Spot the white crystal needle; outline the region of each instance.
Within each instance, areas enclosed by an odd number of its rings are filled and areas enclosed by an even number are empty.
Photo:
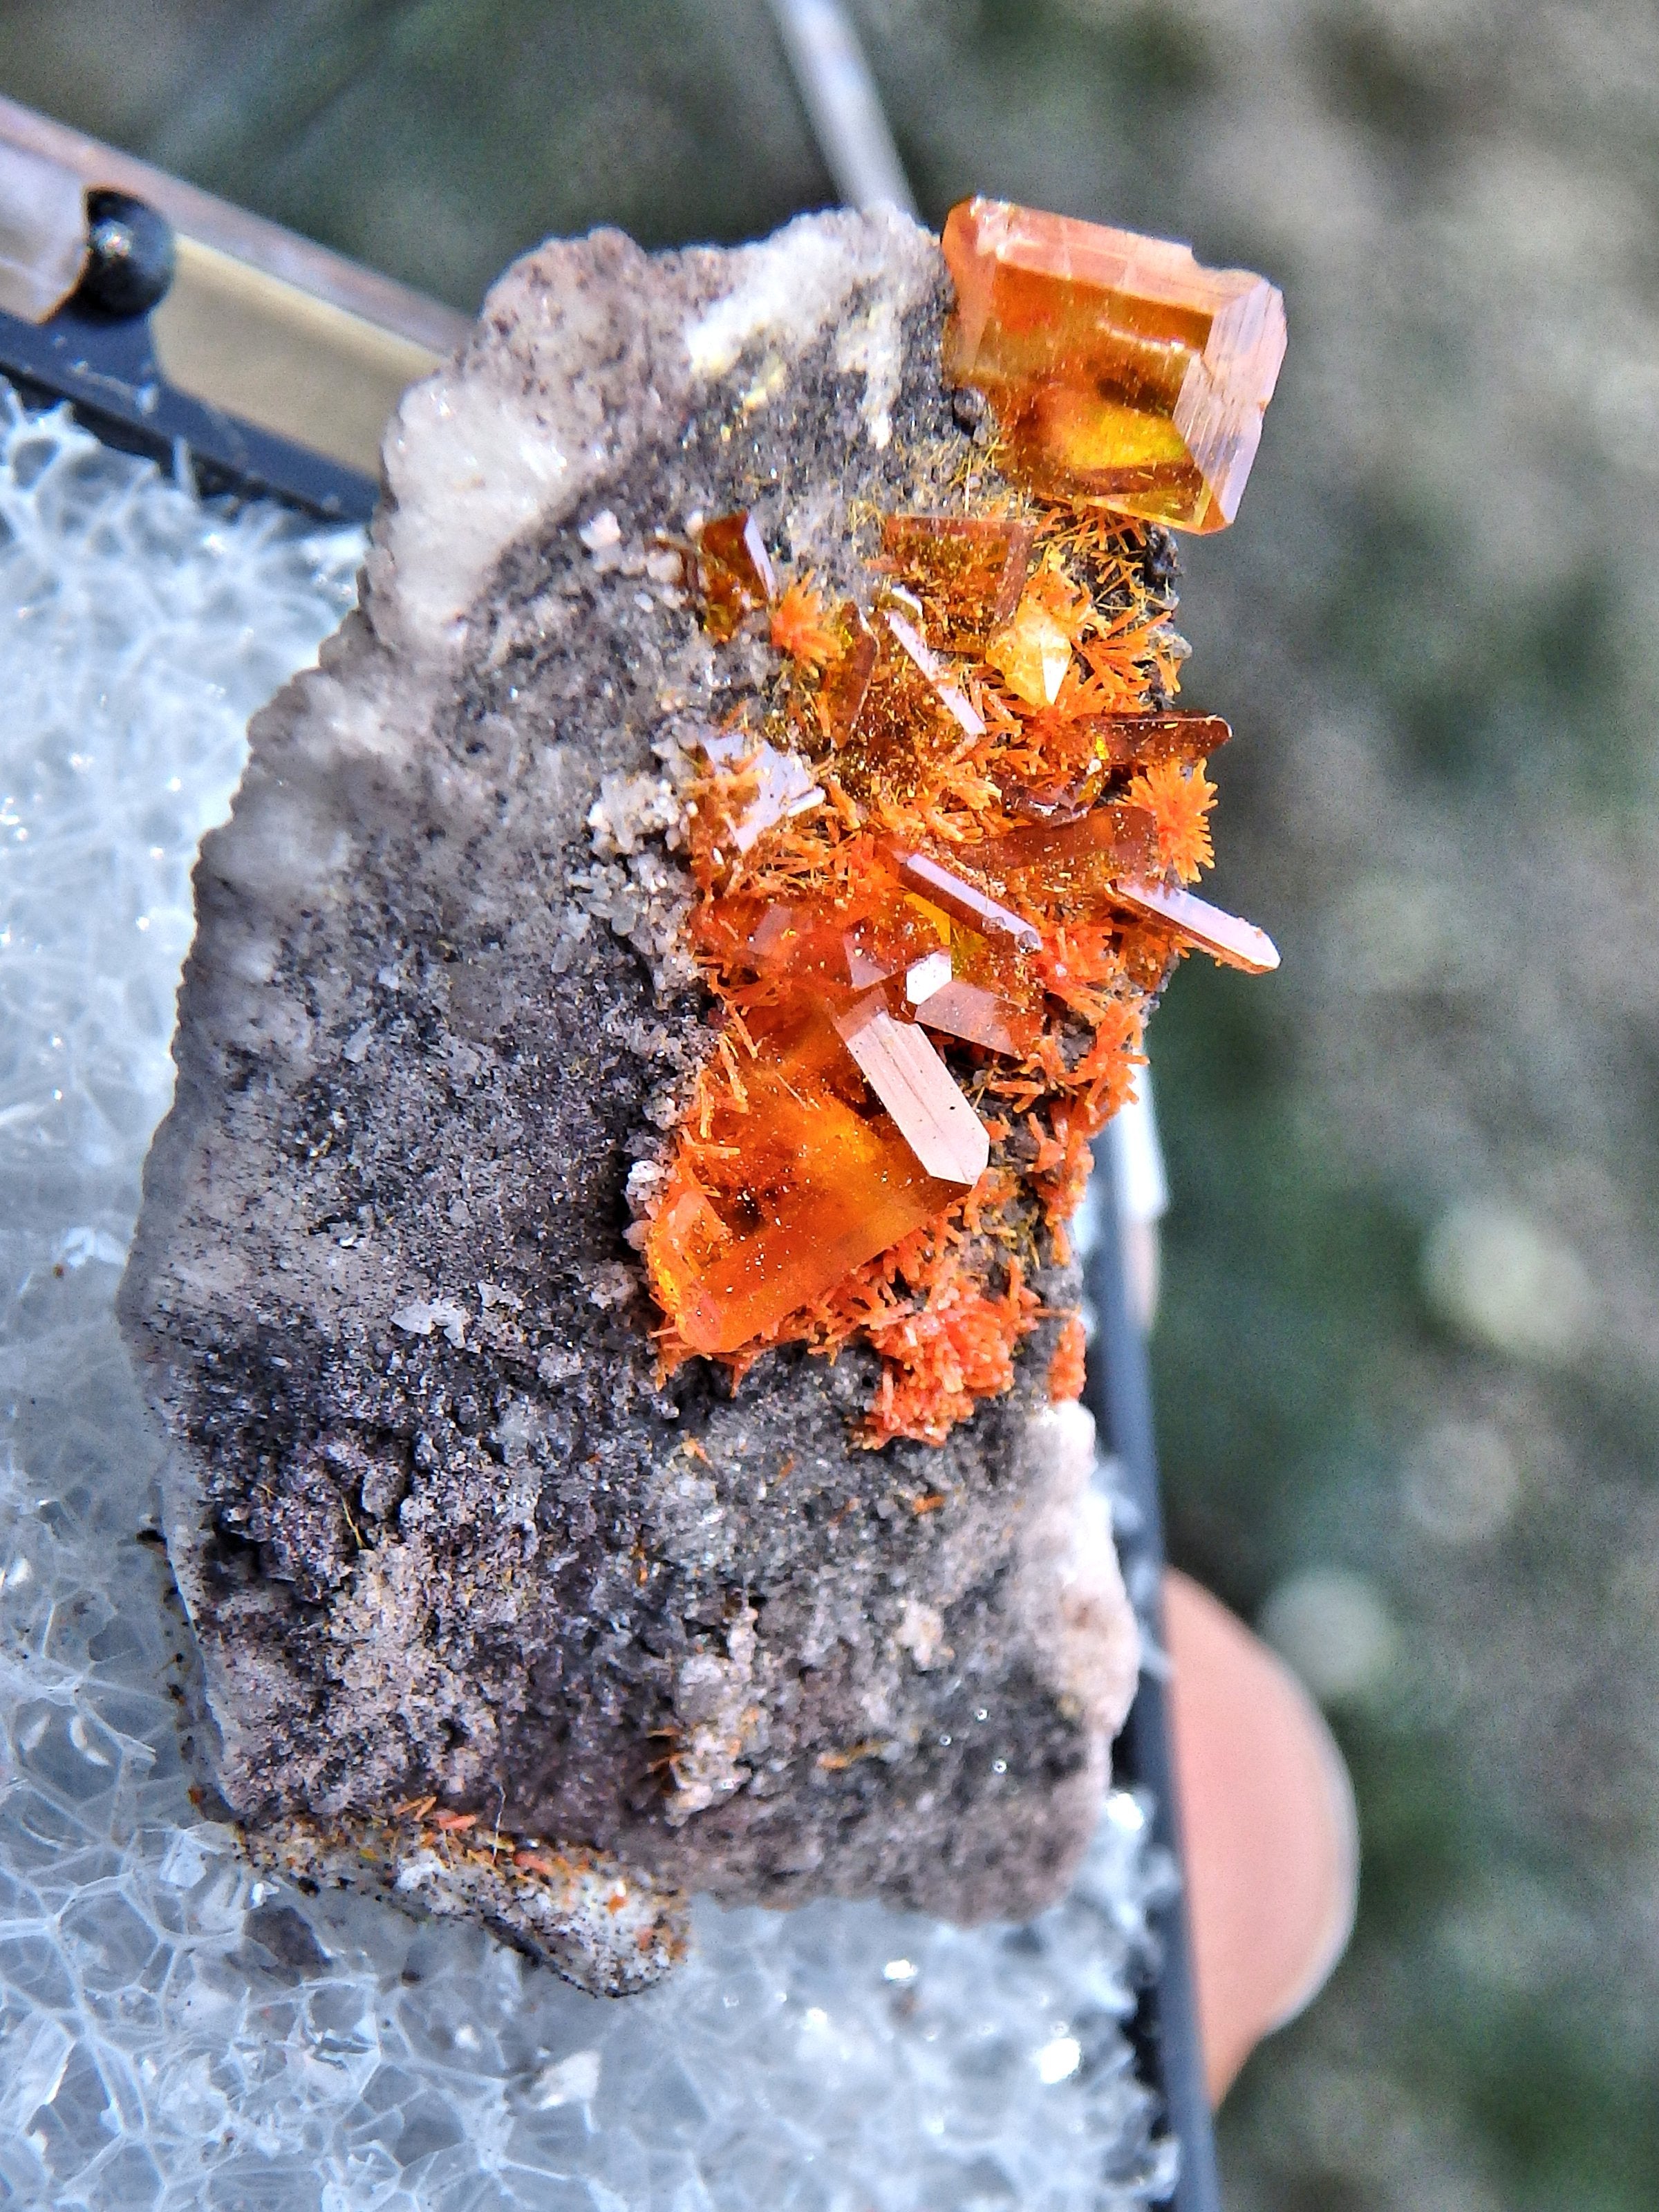
[[[978,931],[1007,938],[1023,952],[1040,951],[1043,939],[1036,927],[990,896],[987,892],[926,854],[890,840],[886,848],[890,863],[910,887],[957,920]]]
[[[969,738],[984,736],[986,724],[961,690],[949,681],[939,661],[912,623],[889,609],[884,617],[890,631],[943,705]]]
[[[836,1029],[860,1070],[926,1171],[937,1179],[968,1187],[976,1182],[989,1162],[989,1133],[921,1027],[896,1020],[886,1010],[880,994],[875,992],[834,1021]]]
[[[1222,963],[1259,975],[1277,969],[1280,957],[1270,937],[1260,928],[1187,891],[1153,883],[1125,880],[1112,886],[1111,896],[1121,902],[1173,925],[1182,935]]]

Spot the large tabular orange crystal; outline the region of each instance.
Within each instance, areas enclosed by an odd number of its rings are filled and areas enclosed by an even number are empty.
[[[1047,496],[1090,500],[1178,528],[1211,532],[1233,520],[1259,443],[1263,410],[1273,391],[1286,343],[1282,295],[1266,280],[1245,271],[1205,269],[1184,246],[977,198],[952,210],[942,240],[958,299],[945,344],[946,372],[986,393],[1001,430],[1005,471]]]
[[[793,1310],[811,1304],[858,1266],[939,1214],[967,1186],[930,1176],[897,1126],[867,1090],[853,1058],[827,1018],[807,1012],[762,1042],[743,1068],[744,1105],[716,1113],[706,1138],[688,1133],[669,1192],[651,1224],[644,1250],[653,1294],[687,1347],[704,1354],[730,1353],[772,1329]]]

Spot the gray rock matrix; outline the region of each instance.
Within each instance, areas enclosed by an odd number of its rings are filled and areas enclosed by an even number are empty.
[[[965,451],[938,368],[948,283],[934,240],[897,216],[805,218],[758,246],[647,256],[618,233],[545,246],[507,272],[459,360],[410,393],[392,426],[361,610],[262,715],[230,823],[206,839],[196,877],[198,932],[180,993],[175,1104],[155,1141],[120,1314],[172,1446],[164,1492],[167,1541],[201,1650],[213,1782],[250,1828],[372,1819],[426,1793],[520,1836],[595,1846],[662,1883],[770,1904],[872,1893],[962,1922],[1024,1917],[1060,1893],[1093,1828],[1137,1651],[1097,1492],[1088,1417],[1043,1394],[1056,1320],[1026,1343],[1017,1389],[936,1447],[857,1443],[874,1358],[773,1352],[735,1390],[699,1361],[659,1384],[642,1280],[625,1240],[629,1170],[654,1155],[710,1033],[678,933],[690,890],[672,848],[678,741],[766,677],[759,643],[712,648],[654,536],[747,505],[781,559],[867,598],[876,509],[940,506]],[[1057,1268],[1037,1285],[1057,1311],[1076,1302],[1075,1277]]]

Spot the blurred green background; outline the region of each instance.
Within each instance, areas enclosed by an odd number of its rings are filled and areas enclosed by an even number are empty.
[[[1354,1770],[1362,1811],[1365,1884],[1355,1943],[1320,2004],[1255,2057],[1222,2116],[1222,2156],[1236,2212],[1649,2212],[1659,2200],[1659,956],[1654,793],[1659,673],[1659,13],[1635,0],[859,0],[854,10],[927,216],[975,189],[1193,240],[1203,259],[1261,268],[1286,291],[1292,347],[1241,521],[1188,552],[1188,697],[1228,714],[1216,894],[1274,932],[1285,961],[1268,982],[1189,964],[1154,1027],[1153,1054],[1176,1197],[1156,1352],[1175,1556],[1273,1637],[1328,1705]],[[650,243],[745,237],[832,197],[762,0],[13,0],[0,8],[0,88],[469,309],[501,264],[544,234],[611,221]]]

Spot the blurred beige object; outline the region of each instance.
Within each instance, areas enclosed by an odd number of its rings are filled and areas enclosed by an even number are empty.
[[[19,105],[0,98],[0,307],[42,321],[75,286],[85,246],[84,191],[104,186],[136,195],[166,216],[177,234],[177,276],[151,320],[159,362],[168,380],[190,396],[371,475],[378,474],[380,433],[403,391],[456,349],[470,330],[468,319],[430,299]],[[43,302],[34,310],[17,303],[27,296]]]
[[[74,291],[85,261],[88,230],[82,181],[75,170],[29,149],[0,140],[0,309],[30,323],[42,323]]]
[[[1170,1709],[1202,2044],[1212,2101],[1218,2101],[1259,2039],[1299,2014],[1323,1985],[1343,1952],[1352,1929],[1358,1890],[1358,1833],[1352,1789],[1340,1753],[1318,1710],[1286,1666],[1217,1600],[1183,1575],[1170,1571],[1164,1583],[1165,1631],[1172,1662]]]

